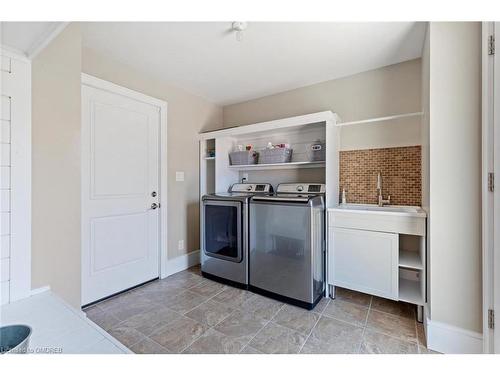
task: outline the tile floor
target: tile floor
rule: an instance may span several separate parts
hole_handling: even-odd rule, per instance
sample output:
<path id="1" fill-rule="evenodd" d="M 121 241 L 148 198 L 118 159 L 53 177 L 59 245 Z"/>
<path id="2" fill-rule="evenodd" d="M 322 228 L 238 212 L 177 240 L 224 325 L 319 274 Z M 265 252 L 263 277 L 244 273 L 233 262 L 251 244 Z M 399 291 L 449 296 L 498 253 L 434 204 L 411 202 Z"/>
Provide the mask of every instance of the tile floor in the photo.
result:
<path id="1" fill-rule="evenodd" d="M 201 277 L 199 267 L 194 267 L 161 280 L 155 281 L 113 298 L 99 303 L 85 310 L 87 316 L 135 353 L 370 353 L 398 353 L 402 354 L 431 353 L 426 348 L 422 325 L 416 322 L 414 306 L 387 300 L 360 293 L 338 288 L 336 300 L 323 298 L 313 311 L 308 311 L 249 292 L 223 285 Z"/>

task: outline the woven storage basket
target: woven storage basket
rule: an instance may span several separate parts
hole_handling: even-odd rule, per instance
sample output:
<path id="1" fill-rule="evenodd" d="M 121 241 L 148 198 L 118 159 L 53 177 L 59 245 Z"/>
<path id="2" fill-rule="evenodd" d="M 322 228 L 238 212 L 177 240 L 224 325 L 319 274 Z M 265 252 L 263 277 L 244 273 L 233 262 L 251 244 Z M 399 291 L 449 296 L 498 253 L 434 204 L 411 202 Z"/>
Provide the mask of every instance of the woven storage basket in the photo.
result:
<path id="1" fill-rule="evenodd" d="M 322 141 L 318 141 L 307 145 L 307 153 L 309 161 L 325 161 L 326 159 L 326 143 Z"/>
<path id="2" fill-rule="evenodd" d="M 257 164 L 258 158 L 259 158 L 259 154 L 252 150 L 250 151 L 237 151 L 229 153 L 230 165 L 246 165 Z"/>
<path id="3" fill-rule="evenodd" d="M 287 163 L 291 161 L 293 149 L 289 148 L 275 148 L 273 149 L 264 149 L 260 151 L 259 164 L 270 164 Z"/>

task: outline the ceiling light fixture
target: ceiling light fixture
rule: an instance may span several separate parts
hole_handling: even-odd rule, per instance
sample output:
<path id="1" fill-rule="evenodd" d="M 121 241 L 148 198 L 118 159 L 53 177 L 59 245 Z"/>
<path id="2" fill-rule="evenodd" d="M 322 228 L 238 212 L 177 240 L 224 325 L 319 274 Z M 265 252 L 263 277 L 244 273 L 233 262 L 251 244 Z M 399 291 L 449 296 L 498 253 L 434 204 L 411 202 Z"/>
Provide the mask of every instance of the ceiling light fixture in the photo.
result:
<path id="1" fill-rule="evenodd" d="M 236 32 L 236 40 L 240 42 L 242 41 L 243 37 L 243 31 L 246 30 L 247 26 L 247 22 L 234 21 L 232 24 L 232 30 Z"/>

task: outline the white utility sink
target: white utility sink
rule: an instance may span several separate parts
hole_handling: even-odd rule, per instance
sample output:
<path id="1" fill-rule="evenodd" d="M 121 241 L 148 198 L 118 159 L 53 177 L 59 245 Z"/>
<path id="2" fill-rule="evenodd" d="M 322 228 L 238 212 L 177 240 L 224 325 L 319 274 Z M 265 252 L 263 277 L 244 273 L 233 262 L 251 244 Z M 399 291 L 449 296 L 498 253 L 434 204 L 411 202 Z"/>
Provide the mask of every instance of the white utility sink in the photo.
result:
<path id="1" fill-rule="evenodd" d="M 337 207 L 331 210 L 341 210 L 345 212 L 350 210 L 358 212 L 361 211 L 366 211 L 369 213 L 385 213 L 394 215 L 420 217 L 426 217 L 426 213 L 421 207 L 413 206 L 401 206 L 391 205 L 383 206 L 364 204 L 342 204 Z"/>
<path id="2" fill-rule="evenodd" d="M 410 234 L 417 235 L 425 235 L 425 219 L 427 215 L 422 208 L 414 206 L 402 206 L 390 205 L 380 207 L 376 205 L 362 204 L 342 204 L 334 208 L 328 210 L 329 214 L 328 216 L 329 224 L 338 227 L 385 232 Z"/>

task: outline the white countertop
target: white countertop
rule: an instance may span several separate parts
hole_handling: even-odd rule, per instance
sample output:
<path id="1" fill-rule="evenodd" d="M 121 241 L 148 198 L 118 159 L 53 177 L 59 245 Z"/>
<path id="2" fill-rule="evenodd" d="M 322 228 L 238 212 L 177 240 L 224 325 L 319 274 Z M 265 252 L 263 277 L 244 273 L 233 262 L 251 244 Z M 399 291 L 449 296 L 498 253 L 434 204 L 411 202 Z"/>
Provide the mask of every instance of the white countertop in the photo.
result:
<path id="1" fill-rule="evenodd" d="M 23 324 L 30 326 L 32 330 L 29 347 L 29 353 L 38 354 L 52 353 L 69 354 L 116 354 L 131 353 L 129 349 L 124 346 L 100 327 L 86 317 L 84 313 L 68 305 L 53 293 L 48 291 L 0 307 L 0 325 Z"/>

